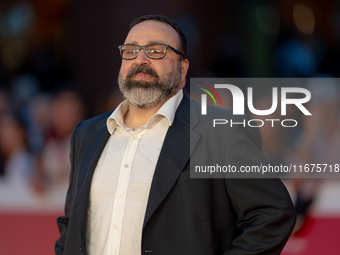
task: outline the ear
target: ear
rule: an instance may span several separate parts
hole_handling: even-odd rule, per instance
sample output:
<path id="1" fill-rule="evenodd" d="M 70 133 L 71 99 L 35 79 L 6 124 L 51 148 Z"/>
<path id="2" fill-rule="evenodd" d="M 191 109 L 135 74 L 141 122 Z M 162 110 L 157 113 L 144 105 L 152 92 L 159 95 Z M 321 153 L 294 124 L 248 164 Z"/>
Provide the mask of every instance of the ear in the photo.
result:
<path id="1" fill-rule="evenodd" d="M 180 89 L 182 89 L 185 85 L 187 72 L 189 67 L 189 61 L 186 59 L 185 59 L 181 61 L 181 74 Z"/>

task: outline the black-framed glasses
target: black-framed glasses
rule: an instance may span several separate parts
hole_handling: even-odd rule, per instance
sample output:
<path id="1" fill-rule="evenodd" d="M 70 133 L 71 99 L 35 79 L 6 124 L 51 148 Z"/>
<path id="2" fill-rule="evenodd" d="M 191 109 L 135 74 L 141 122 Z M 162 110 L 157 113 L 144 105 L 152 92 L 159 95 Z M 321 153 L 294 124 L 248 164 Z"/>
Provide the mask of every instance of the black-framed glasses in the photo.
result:
<path id="1" fill-rule="evenodd" d="M 183 56 L 184 58 L 184 54 L 178 50 L 174 48 L 169 45 L 160 43 L 152 43 L 142 46 L 140 46 L 136 44 L 126 44 L 119 46 L 118 46 L 122 59 L 128 60 L 132 60 L 136 58 L 141 49 L 143 49 L 147 57 L 151 59 L 161 59 L 165 57 L 168 48 L 172 49 L 175 53 Z"/>

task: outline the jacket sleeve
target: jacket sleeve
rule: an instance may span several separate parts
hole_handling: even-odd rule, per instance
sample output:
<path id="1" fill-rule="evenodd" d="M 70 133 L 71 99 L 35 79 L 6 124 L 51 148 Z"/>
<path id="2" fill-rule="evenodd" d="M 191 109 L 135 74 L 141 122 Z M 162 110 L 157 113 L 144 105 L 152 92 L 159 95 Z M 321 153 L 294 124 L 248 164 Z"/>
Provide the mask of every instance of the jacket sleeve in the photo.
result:
<path id="1" fill-rule="evenodd" d="M 279 178 L 241 178 L 237 179 L 225 178 L 225 185 L 235 214 L 236 222 L 236 233 L 229 249 L 222 254 L 227 255 L 243 255 L 266 254 L 271 255 L 280 254 L 290 235 L 295 224 L 296 218 L 296 214 L 290 196 L 285 187 Z M 258 128 L 245 127 L 237 125 L 231 129 L 228 139 L 226 151 L 226 161 L 239 167 L 242 165 L 252 165 L 269 164 L 262 151 L 262 141 L 260 132 Z"/>
<path id="2" fill-rule="evenodd" d="M 75 155 L 76 137 L 76 133 L 77 129 L 81 123 L 81 122 L 76 125 L 76 126 L 73 131 L 71 139 L 71 147 L 70 154 L 71 168 L 69 181 L 69 185 L 66 197 L 65 204 L 65 215 L 63 216 L 58 217 L 57 222 L 58 227 L 60 234 L 60 236 L 56 242 L 55 247 L 55 253 L 56 255 L 60 255 L 64 254 L 64 248 L 67 234 L 69 219 L 71 211 L 72 204 L 73 190 L 74 169 Z"/>

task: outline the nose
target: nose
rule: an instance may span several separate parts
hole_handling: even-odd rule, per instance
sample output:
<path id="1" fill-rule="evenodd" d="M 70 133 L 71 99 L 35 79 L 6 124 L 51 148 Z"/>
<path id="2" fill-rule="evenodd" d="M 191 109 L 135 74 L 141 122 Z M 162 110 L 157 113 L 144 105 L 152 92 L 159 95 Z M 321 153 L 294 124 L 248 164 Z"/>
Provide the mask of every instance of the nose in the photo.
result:
<path id="1" fill-rule="evenodd" d="M 135 60 L 135 62 L 137 65 L 148 64 L 150 63 L 150 59 L 147 57 L 145 52 L 144 49 L 141 49 L 138 54 Z"/>

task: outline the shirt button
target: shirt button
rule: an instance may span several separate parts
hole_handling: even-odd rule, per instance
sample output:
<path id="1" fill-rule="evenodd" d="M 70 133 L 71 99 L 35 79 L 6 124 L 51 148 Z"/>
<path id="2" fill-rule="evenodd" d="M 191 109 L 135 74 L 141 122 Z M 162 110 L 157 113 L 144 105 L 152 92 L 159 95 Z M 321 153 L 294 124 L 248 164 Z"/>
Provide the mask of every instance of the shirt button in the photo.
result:
<path id="1" fill-rule="evenodd" d="M 123 194 L 121 192 L 119 195 L 119 198 L 122 198 L 123 196 Z"/>
<path id="2" fill-rule="evenodd" d="M 138 138 L 138 136 L 134 135 L 133 138 L 135 140 L 139 139 Z"/>
<path id="3" fill-rule="evenodd" d="M 127 164 L 125 164 L 124 167 L 127 168 L 130 166 Z"/>
<path id="4" fill-rule="evenodd" d="M 118 226 L 116 225 L 114 225 L 114 230 L 118 230 Z"/>

